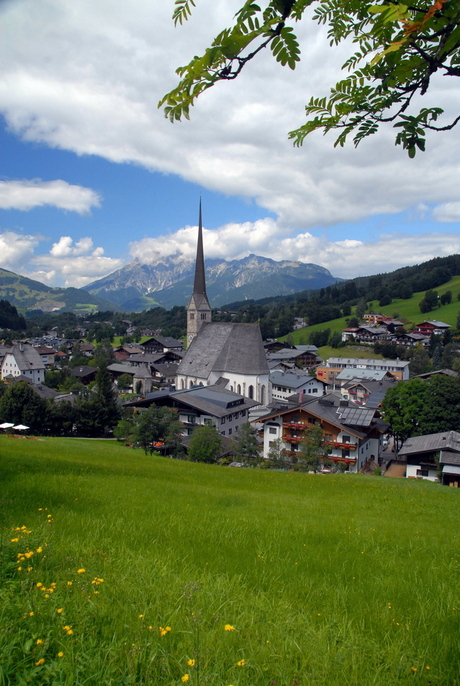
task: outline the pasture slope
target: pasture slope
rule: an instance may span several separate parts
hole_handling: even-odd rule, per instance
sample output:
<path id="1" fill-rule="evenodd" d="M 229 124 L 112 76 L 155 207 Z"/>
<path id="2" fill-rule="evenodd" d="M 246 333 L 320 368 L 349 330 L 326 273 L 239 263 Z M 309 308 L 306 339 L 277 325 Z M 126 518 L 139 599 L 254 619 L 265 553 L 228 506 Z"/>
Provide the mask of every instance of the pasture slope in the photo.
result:
<path id="1" fill-rule="evenodd" d="M 148 456 L 114 442 L 51 438 L 31 440 L 0 436 L 1 520 L 0 613 L 0 684 L 115 686 L 131 684 L 209 686 L 393 686 L 397 684 L 460 684 L 459 599 L 460 491 L 431 483 L 350 475 L 313 475 L 252 469 L 238 470 Z"/>
<path id="2" fill-rule="evenodd" d="M 451 304 L 441 305 L 436 309 L 424 314 L 420 312 L 419 303 L 424 298 L 425 292 L 414 293 L 412 297 L 406 300 L 400 299 L 394 299 L 390 305 L 380 307 L 377 302 L 368 302 L 367 312 L 380 313 L 392 317 L 397 314 L 399 319 L 404 320 L 406 330 L 417 324 L 426 320 L 437 320 L 445 322 L 455 329 L 460 311 L 460 276 L 455 276 L 449 281 L 435 289 L 440 297 L 449 290 L 452 291 L 453 298 Z M 299 329 L 279 339 L 286 340 L 289 336 L 294 344 L 307 344 L 310 332 L 329 329 L 331 333 L 337 332 L 341 333 L 343 329 L 347 327 L 346 317 L 342 317 Z M 321 348 L 320 353 L 325 359 L 332 355 L 349 356 L 340 352 L 328 350 L 326 355 L 325 348 Z"/>

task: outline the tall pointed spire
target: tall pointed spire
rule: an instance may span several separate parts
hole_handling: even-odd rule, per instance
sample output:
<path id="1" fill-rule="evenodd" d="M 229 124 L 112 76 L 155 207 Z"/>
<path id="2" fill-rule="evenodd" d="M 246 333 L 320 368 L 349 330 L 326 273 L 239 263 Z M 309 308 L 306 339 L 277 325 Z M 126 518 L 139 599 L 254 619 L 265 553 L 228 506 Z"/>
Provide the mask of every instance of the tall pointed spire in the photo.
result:
<path id="1" fill-rule="evenodd" d="M 203 246 L 202 227 L 202 214 L 201 199 L 200 197 L 199 212 L 199 218 L 198 237 L 196 259 L 195 273 L 193 293 L 197 295 L 202 295 L 206 296 L 206 290 L 205 275 Z"/>
<path id="2" fill-rule="evenodd" d="M 200 198 L 199 213 L 199 219 L 197 249 L 193 292 L 187 310 L 187 342 L 188 346 L 198 333 L 203 323 L 207 322 L 211 322 L 211 308 L 207 297 L 206 290 L 204 259 L 203 241 L 201 200 Z"/>

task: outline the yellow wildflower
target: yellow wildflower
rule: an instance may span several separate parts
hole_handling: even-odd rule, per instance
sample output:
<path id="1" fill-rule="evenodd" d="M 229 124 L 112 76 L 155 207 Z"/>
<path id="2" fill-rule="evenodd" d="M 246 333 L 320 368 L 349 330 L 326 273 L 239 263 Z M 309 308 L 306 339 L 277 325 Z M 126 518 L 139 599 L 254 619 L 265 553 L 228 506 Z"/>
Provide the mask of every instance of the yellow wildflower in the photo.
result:
<path id="1" fill-rule="evenodd" d="M 60 614 L 63 612 L 63 608 L 59 608 L 58 610 L 57 608 L 57 613 Z"/>
<path id="2" fill-rule="evenodd" d="M 226 624 L 224 627 L 225 631 L 235 631 L 235 627 L 229 624 Z"/>
<path id="3" fill-rule="evenodd" d="M 61 650 L 60 652 L 58 652 L 57 656 L 58 658 L 62 658 L 64 654 Z"/>
<path id="4" fill-rule="evenodd" d="M 414 667 L 411 667 L 411 671 L 416 672 L 418 671 L 418 669 Z"/>
<path id="5" fill-rule="evenodd" d="M 45 659 L 43 658 L 41 658 L 36 662 L 35 663 L 36 666 L 40 666 L 44 664 L 45 663 Z"/>
<path id="6" fill-rule="evenodd" d="M 39 645 L 43 645 L 44 643 L 45 642 L 41 639 L 37 639 L 36 644 Z"/>
<path id="7" fill-rule="evenodd" d="M 9 542 L 18 542 L 19 540 L 19 538 L 14 538 L 9 540 L 11 541 Z"/>
<path id="8" fill-rule="evenodd" d="M 243 659 L 237 662 L 237 666 L 245 666 L 246 662 L 245 659 Z"/>
<path id="9" fill-rule="evenodd" d="M 22 569 L 21 565 L 20 567 L 17 568 L 17 571 L 21 571 Z"/>
<path id="10" fill-rule="evenodd" d="M 42 547 L 40 547 L 36 549 L 37 554 L 38 553 L 41 553 L 42 551 Z"/>
<path id="11" fill-rule="evenodd" d="M 87 571 L 83 568 L 81 568 L 77 570 L 77 573 L 82 574 L 80 573 L 84 573 Z"/>
<path id="12" fill-rule="evenodd" d="M 30 613 L 29 611 L 29 616 L 32 616 L 30 617 L 34 616 L 34 612 L 32 610 Z"/>
<path id="13" fill-rule="evenodd" d="M 188 674 L 186 674 L 181 677 L 181 681 L 184 682 L 184 683 L 189 681 L 190 677 L 190 675 Z"/>
<path id="14" fill-rule="evenodd" d="M 70 630 L 72 628 L 71 625 L 67 625 L 63 627 L 63 630 L 66 631 Z"/>
<path id="15" fill-rule="evenodd" d="M 67 585 L 70 586 L 74 583 L 71 581 L 67 581 Z"/>
<path id="16" fill-rule="evenodd" d="M 67 631 L 67 635 L 73 635 L 73 631 L 74 630 L 70 629 Z"/>
<path id="17" fill-rule="evenodd" d="M 139 614 L 138 617 L 138 618 L 142 619 L 140 618 L 144 618 L 144 615 L 143 614 Z"/>
<path id="18" fill-rule="evenodd" d="M 187 665 L 191 667 L 195 666 L 196 662 L 195 659 L 190 659 L 187 661 Z"/>

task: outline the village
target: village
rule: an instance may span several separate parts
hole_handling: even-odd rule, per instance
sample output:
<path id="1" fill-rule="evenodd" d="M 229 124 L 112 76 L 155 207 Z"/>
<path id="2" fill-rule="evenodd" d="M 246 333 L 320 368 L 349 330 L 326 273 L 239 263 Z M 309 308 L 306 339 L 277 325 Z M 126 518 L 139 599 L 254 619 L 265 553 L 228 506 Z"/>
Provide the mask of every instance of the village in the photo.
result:
<path id="1" fill-rule="evenodd" d="M 214 456 L 221 463 L 239 467 L 257 463 L 274 468 L 290 468 L 319 471 L 325 474 L 336 471 L 424 479 L 458 487 L 460 479 L 460 435 L 453 425 L 435 433 L 413 433 L 402 441 L 385 414 L 384 403 L 388 391 L 410 381 L 410 361 L 397 359 L 376 359 L 333 356 L 323 361 L 315 345 L 295 345 L 286 341 L 271 340 L 263 342 L 258 324 L 212 322 L 212 311 L 206 292 L 203 241 L 200 208 L 194 287 L 187 310 L 187 348 L 181 340 L 159 334 L 146 336 L 142 343 L 127 343 L 114 347 L 103 365 L 118 407 L 112 416 L 119 419 L 123 413 L 141 413 L 151 407 L 173 409 L 180 424 L 181 455 L 187 454 L 192 436 L 199 427 L 212 427 L 221 438 Z M 53 407 L 78 407 L 82 396 L 91 399 L 91 389 L 97 389 L 98 365 L 84 363 L 93 359 L 96 346 L 83 340 L 58 339 L 51 331 L 49 336 L 0 346 L 0 375 L 5 389 L 24 381 L 43 401 L 51 401 Z M 375 313 L 365 313 L 359 326 L 343 329 L 342 342 L 364 345 L 397 340 L 399 345 L 427 347 L 434 336 L 444 337 L 451 326 L 436 320 L 422 320 L 414 331 L 405 334 L 400 321 Z M 45 374 L 59 371 L 72 359 L 79 361 L 67 371 L 67 392 L 51 389 L 45 382 Z M 7 406 L 0 403 L 0 430 L 27 432 L 31 428 L 8 413 Z M 427 384 L 434 378 L 458 379 L 458 373 L 450 369 L 440 369 L 416 376 Z M 235 448 L 242 435 L 252 431 L 253 447 L 246 456 Z M 163 436 L 152 445 L 160 452 L 168 455 L 169 445 Z M 72 426 L 81 436 L 85 423 Z"/>

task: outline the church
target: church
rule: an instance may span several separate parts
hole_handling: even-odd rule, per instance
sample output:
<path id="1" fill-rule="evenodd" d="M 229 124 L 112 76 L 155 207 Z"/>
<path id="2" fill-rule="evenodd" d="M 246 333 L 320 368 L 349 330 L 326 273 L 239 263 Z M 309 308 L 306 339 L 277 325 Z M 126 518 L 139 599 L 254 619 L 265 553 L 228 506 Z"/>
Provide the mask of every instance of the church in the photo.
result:
<path id="1" fill-rule="evenodd" d="M 182 390 L 197 386 L 218 385 L 265 405 L 271 402 L 271 389 L 268 366 L 259 325 L 255 323 L 250 324 L 217 322 L 212 322 L 212 312 L 206 292 L 201 206 L 200 202 L 197 250 L 193 292 L 187 308 L 187 351 L 178 368 L 176 379 L 176 390 Z"/>

